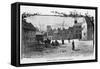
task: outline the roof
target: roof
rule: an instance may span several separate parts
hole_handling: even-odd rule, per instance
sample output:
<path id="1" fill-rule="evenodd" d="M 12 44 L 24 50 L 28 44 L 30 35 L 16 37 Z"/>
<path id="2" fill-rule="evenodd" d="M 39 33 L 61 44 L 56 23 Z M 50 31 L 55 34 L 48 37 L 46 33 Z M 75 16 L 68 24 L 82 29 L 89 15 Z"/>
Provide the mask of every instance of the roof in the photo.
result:
<path id="1" fill-rule="evenodd" d="M 81 23 L 78 23 L 74 24 L 74 26 L 81 26 L 83 24 Z"/>
<path id="2" fill-rule="evenodd" d="M 36 32 L 36 35 L 42 35 L 44 34 L 40 32 Z"/>
<path id="3" fill-rule="evenodd" d="M 36 29 L 32 24 L 27 22 L 24 20 L 22 22 L 22 28 L 25 30 L 36 31 Z"/>

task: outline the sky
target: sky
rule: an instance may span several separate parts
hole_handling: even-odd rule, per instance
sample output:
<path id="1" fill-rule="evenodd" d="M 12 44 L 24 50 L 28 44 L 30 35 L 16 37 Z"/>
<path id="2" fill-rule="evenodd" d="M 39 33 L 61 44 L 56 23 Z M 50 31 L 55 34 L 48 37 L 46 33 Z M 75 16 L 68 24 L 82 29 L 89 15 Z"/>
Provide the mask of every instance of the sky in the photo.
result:
<path id="1" fill-rule="evenodd" d="M 40 28 L 45 31 L 46 30 L 46 26 L 49 25 L 51 25 L 53 29 L 54 28 L 61 27 L 61 23 L 62 25 L 63 21 L 65 26 L 63 27 L 67 28 L 71 26 L 73 26 L 74 22 L 74 19 L 70 17 L 62 17 L 48 16 L 30 16 L 32 17 L 28 17 L 26 20 L 31 23 L 36 27 Z M 35 14 L 33 13 L 38 13 L 42 15 L 54 15 L 56 14 L 50 12 L 53 11 L 63 12 L 67 14 L 71 13 L 69 12 L 72 11 L 77 11 L 77 13 L 80 13 L 84 15 L 84 14 L 88 12 L 88 15 L 95 16 L 95 10 L 86 9 L 82 9 L 68 8 L 62 8 L 52 7 L 48 7 L 34 6 L 20 6 L 21 10 L 20 9 L 21 14 L 25 12 L 28 13 Z M 85 19 L 82 18 L 79 18 L 78 21 L 81 22 Z"/>
<path id="2" fill-rule="evenodd" d="M 48 15 L 52 14 L 50 15 L 54 14 L 50 12 L 53 11 L 63 12 L 67 14 L 69 14 L 70 11 L 75 11 L 76 10 L 79 14 L 81 11 L 81 14 L 84 14 L 88 12 L 89 15 L 94 16 L 95 16 L 95 10 L 87 9 L 82 9 L 68 8 L 64 8 L 52 7 L 48 7 L 34 6 L 20 6 L 21 8 L 20 12 L 21 10 L 21 14 L 24 12 L 32 13 L 36 13 L 37 12 L 41 14 L 50 14 Z"/>

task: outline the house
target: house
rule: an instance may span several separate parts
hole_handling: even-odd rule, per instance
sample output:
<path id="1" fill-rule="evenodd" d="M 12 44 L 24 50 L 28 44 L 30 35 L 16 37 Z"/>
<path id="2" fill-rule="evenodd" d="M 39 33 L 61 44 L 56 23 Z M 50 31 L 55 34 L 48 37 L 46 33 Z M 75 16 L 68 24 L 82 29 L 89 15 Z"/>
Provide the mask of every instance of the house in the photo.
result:
<path id="1" fill-rule="evenodd" d="M 35 37 L 36 29 L 31 23 L 26 22 L 26 20 L 24 18 L 22 21 L 22 40 L 27 43 L 34 42 L 35 41 Z"/>

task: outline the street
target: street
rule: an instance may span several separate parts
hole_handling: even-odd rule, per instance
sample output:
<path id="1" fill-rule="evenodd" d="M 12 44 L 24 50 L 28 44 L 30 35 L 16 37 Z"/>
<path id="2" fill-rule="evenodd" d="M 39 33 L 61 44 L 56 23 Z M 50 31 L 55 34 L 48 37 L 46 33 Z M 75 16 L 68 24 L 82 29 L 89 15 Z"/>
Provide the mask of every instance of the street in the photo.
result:
<path id="1" fill-rule="evenodd" d="M 93 41 L 82 41 L 74 40 L 75 42 L 75 50 L 72 50 L 72 41 L 70 41 L 70 43 L 66 40 L 65 39 L 65 43 L 63 46 L 59 41 L 60 45 L 60 46 L 56 48 L 47 48 L 40 52 L 34 51 L 29 50 L 31 51 L 27 53 L 26 53 L 24 57 L 29 58 L 38 58 L 36 57 L 41 58 L 42 57 L 47 58 L 51 58 L 62 57 L 66 57 L 79 56 L 86 56 L 93 55 L 94 50 L 93 47 Z"/>
<path id="2" fill-rule="evenodd" d="M 73 41 L 70 41 L 70 42 L 69 44 L 67 40 L 65 40 L 65 44 L 63 46 L 60 42 L 61 45 L 59 47 L 55 48 L 47 48 L 42 51 L 34 51 L 30 50 L 30 52 L 26 53 L 24 56 L 24 57 L 21 62 L 24 63 L 25 61 L 30 63 L 33 62 L 31 63 L 40 62 L 45 62 L 49 61 L 47 62 L 58 61 L 63 61 L 67 60 L 68 61 L 77 60 L 81 60 L 94 59 L 94 52 L 95 54 L 93 46 L 93 41 L 84 41 L 74 40 L 75 42 L 75 50 L 72 50 L 72 43 L 71 43 Z"/>

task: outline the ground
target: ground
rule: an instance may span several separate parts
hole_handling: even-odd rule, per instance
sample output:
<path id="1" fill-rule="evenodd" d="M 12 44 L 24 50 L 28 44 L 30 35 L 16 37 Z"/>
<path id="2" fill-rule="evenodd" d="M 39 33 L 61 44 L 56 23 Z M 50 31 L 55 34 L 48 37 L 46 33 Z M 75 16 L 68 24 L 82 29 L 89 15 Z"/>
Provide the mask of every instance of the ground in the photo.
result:
<path id="1" fill-rule="evenodd" d="M 49 60 L 52 59 L 60 58 L 58 59 L 64 58 L 62 59 L 68 58 L 66 59 L 71 59 L 75 58 L 76 59 L 81 58 L 88 57 L 92 58 L 90 57 L 93 56 L 94 52 L 93 41 L 92 40 L 88 41 L 77 40 L 73 40 L 75 41 L 75 50 L 72 50 L 72 39 L 69 43 L 68 40 L 65 40 L 65 44 L 63 45 L 62 46 L 61 41 L 59 41 L 60 45 L 59 47 L 53 48 L 46 48 L 42 51 L 35 51 L 29 50 L 31 51 L 27 53 L 23 56 L 26 58 L 45 58 Z"/>

